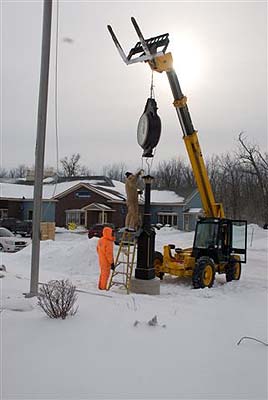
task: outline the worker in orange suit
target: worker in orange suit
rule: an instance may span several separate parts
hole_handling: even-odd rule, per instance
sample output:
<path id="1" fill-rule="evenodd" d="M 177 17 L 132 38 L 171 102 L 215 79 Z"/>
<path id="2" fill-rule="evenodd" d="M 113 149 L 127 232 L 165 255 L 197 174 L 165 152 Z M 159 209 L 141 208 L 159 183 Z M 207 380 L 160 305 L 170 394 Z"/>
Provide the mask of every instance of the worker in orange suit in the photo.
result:
<path id="1" fill-rule="evenodd" d="M 112 228 L 108 227 L 104 227 L 103 231 L 102 236 L 98 241 L 97 247 L 97 251 L 99 259 L 100 273 L 98 288 L 101 290 L 106 290 L 111 268 L 114 269 L 114 257 L 113 253 L 114 247 L 114 239 L 113 232 Z"/>

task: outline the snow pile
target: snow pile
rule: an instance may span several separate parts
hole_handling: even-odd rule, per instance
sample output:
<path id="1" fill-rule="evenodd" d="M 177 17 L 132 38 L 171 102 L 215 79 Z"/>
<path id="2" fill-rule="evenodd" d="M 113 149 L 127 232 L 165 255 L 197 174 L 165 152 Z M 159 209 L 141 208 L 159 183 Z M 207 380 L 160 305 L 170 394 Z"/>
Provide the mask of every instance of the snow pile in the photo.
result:
<path id="1" fill-rule="evenodd" d="M 268 231 L 255 226 L 249 226 L 248 261 L 242 268 L 241 280 L 227 283 L 224 275 L 217 275 L 213 289 L 192 290 L 191 280 L 166 275 L 161 283 L 161 295 L 157 296 L 127 294 L 118 287 L 104 293 L 97 290 L 98 274 L 98 262 L 96 252 L 97 238 L 89 240 L 86 234 L 75 235 L 69 232 L 56 233 L 56 241 L 41 242 L 40 281 L 68 277 L 78 288 L 78 313 L 64 321 L 50 319 L 37 307 L 35 298 L 25 299 L 21 293 L 29 291 L 29 284 L 31 257 L 31 245 L 16 254 L 2 253 L 0 263 L 6 266 L 5 277 L 1 279 L 2 303 L 2 395 L 3 399 L 137 399 L 229 399 L 267 399 L 267 348 L 260 343 L 252 341 L 244 341 L 237 347 L 237 343 L 242 336 L 251 336 L 267 342 L 267 247 Z M 179 247 L 187 247 L 192 244 L 193 234 L 165 227 L 156 232 L 156 250 L 161 251 L 163 245 L 172 243 Z"/>
<path id="2" fill-rule="evenodd" d="M 184 198 L 176 194 L 175 192 L 171 191 L 164 190 L 162 191 L 156 190 L 152 190 L 151 193 L 151 202 L 154 203 L 182 203 L 184 200 Z"/>

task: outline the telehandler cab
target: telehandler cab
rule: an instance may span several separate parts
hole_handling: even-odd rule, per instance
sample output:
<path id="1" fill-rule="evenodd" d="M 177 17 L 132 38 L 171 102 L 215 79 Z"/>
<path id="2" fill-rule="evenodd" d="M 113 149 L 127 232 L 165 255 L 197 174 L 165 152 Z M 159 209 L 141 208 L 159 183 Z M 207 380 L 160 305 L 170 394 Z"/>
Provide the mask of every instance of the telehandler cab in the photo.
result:
<path id="1" fill-rule="evenodd" d="M 182 93 L 176 72 L 173 68 L 172 54 L 165 52 L 169 43 L 169 34 L 164 34 L 145 40 L 135 19 L 131 19 L 140 41 L 132 48 L 127 57 L 111 27 L 107 26 L 109 31 L 122 59 L 127 65 L 143 61 L 148 63 L 153 71 L 166 72 L 174 99 L 174 104 L 179 120 L 183 134 L 183 138 L 193 171 L 203 206 L 204 216 L 197 221 L 195 232 L 193 247 L 186 249 L 176 248 L 174 244 L 164 245 L 163 253 L 155 252 L 154 259 L 155 275 L 162 279 L 165 273 L 181 277 L 191 277 L 194 288 L 212 287 L 216 272 L 220 274 L 226 273 L 226 281 L 239 280 L 241 273 L 241 263 L 246 263 L 247 239 L 247 222 L 243 220 L 233 220 L 225 217 L 222 204 L 216 203 L 198 140 L 197 132 L 193 126 L 187 103 L 187 98 Z"/>

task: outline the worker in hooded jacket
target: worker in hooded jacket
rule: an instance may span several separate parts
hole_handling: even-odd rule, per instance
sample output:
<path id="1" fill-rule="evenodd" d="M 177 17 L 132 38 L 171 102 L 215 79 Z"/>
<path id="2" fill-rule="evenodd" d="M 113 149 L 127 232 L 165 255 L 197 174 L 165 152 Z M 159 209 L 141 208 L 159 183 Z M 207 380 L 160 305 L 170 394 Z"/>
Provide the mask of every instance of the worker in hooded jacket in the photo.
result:
<path id="1" fill-rule="evenodd" d="M 114 239 L 113 232 L 112 228 L 108 227 L 104 227 L 103 231 L 102 236 L 98 241 L 97 247 L 98 259 L 99 257 L 100 274 L 98 288 L 101 290 L 106 290 L 111 268 L 114 269 L 114 257 L 113 253 L 114 247 Z"/>
<path id="2" fill-rule="evenodd" d="M 126 218 L 125 225 L 128 229 L 132 229 L 136 230 L 139 228 L 140 224 L 139 208 L 138 201 L 138 196 L 141 192 L 138 188 L 138 180 L 139 176 L 143 173 L 143 170 L 139 170 L 136 174 L 134 174 L 130 172 L 126 172 L 125 177 L 126 175 L 125 188 L 125 189 L 127 197 L 127 206 L 128 212 Z"/>

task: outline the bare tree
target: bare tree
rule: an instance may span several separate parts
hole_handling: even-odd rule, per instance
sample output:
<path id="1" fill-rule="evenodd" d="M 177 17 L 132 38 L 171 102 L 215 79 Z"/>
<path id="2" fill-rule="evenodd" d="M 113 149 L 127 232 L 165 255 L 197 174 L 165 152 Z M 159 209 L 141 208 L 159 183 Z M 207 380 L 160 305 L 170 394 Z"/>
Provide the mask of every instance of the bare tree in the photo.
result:
<path id="1" fill-rule="evenodd" d="M 8 173 L 8 176 L 11 178 L 16 178 L 17 176 L 17 169 L 15 168 L 11 168 Z"/>
<path id="2" fill-rule="evenodd" d="M 104 166 L 102 170 L 103 175 L 107 176 L 108 178 L 124 182 L 125 178 L 125 174 L 127 171 L 125 163 L 121 162 L 123 163 L 120 163 Z"/>
<path id="3" fill-rule="evenodd" d="M 86 166 L 82 166 L 80 167 L 80 171 L 79 171 L 81 176 L 90 176 L 95 174 L 93 170 Z"/>
<path id="4" fill-rule="evenodd" d="M 262 155 L 258 145 L 250 143 L 245 136 L 243 132 L 241 132 L 238 139 L 240 147 L 237 155 L 239 159 L 241 170 L 246 174 L 252 177 L 257 183 L 254 188 L 254 193 L 252 193 L 255 202 L 256 212 L 261 211 L 262 222 L 267 223 L 268 221 L 268 206 L 267 208 L 268 200 L 268 155 L 265 151 Z"/>
<path id="5" fill-rule="evenodd" d="M 168 161 L 163 161 L 159 163 L 152 173 L 154 177 L 153 188 L 161 190 L 174 190 L 177 194 L 186 195 L 190 193 L 196 186 L 194 176 L 191 167 L 185 163 L 183 159 L 177 158 L 176 160 L 175 158 Z"/>
<path id="6" fill-rule="evenodd" d="M 11 168 L 8 173 L 9 177 L 12 178 L 25 178 L 27 174 L 27 173 L 30 169 L 30 167 L 25 165 L 26 164 L 22 164 L 15 168 Z"/>
<path id="7" fill-rule="evenodd" d="M 234 219 L 241 219 L 244 215 L 243 210 L 244 206 L 243 195 L 243 191 L 242 187 L 243 181 L 242 173 L 239 167 L 239 160 L 228 154 L 219 158 L 219 167 L 220 175 L 217 183 L 220 190 L 219 196 L 222 200 L 224 207 L 226 215 Z"/>
<path id="8" fill-rule="evenodd" d="M 65 156 L 64 158 L 60 160 L 60 162 L 62 166 L 63 171 L 63 175 L 67 177 L 78 176 L 80 172 L 81 166 L 80 168 L 79 161 L 81 157 L 82 156 L 78 153 L 74 153 L 69 157 Z"/>
<path id="9" fill-rule="evenodd" d="M 26 177 L 27 172 L 29 168 L 26 165 L 22 164 L 15 168 L 12 168 L 8 170 L 4 168 L 0 168 L 0 177 L 18 178 L 22 178 Z"/>
<path id="10" fill-rule="evenodd" d="M 27 172 L 29 169 L 29 167 L 23 164 L 19 165 L 16 169 L 17 175 L 17 177 L 23 178 L 26 177 L 27 173 Z"/>
<path id="11" fill-rule="evenodd" d="M 0 178 L 4 178 L 8 176 L 8 172 L 5 168 L 1 168 L 0 166 Z"/>

